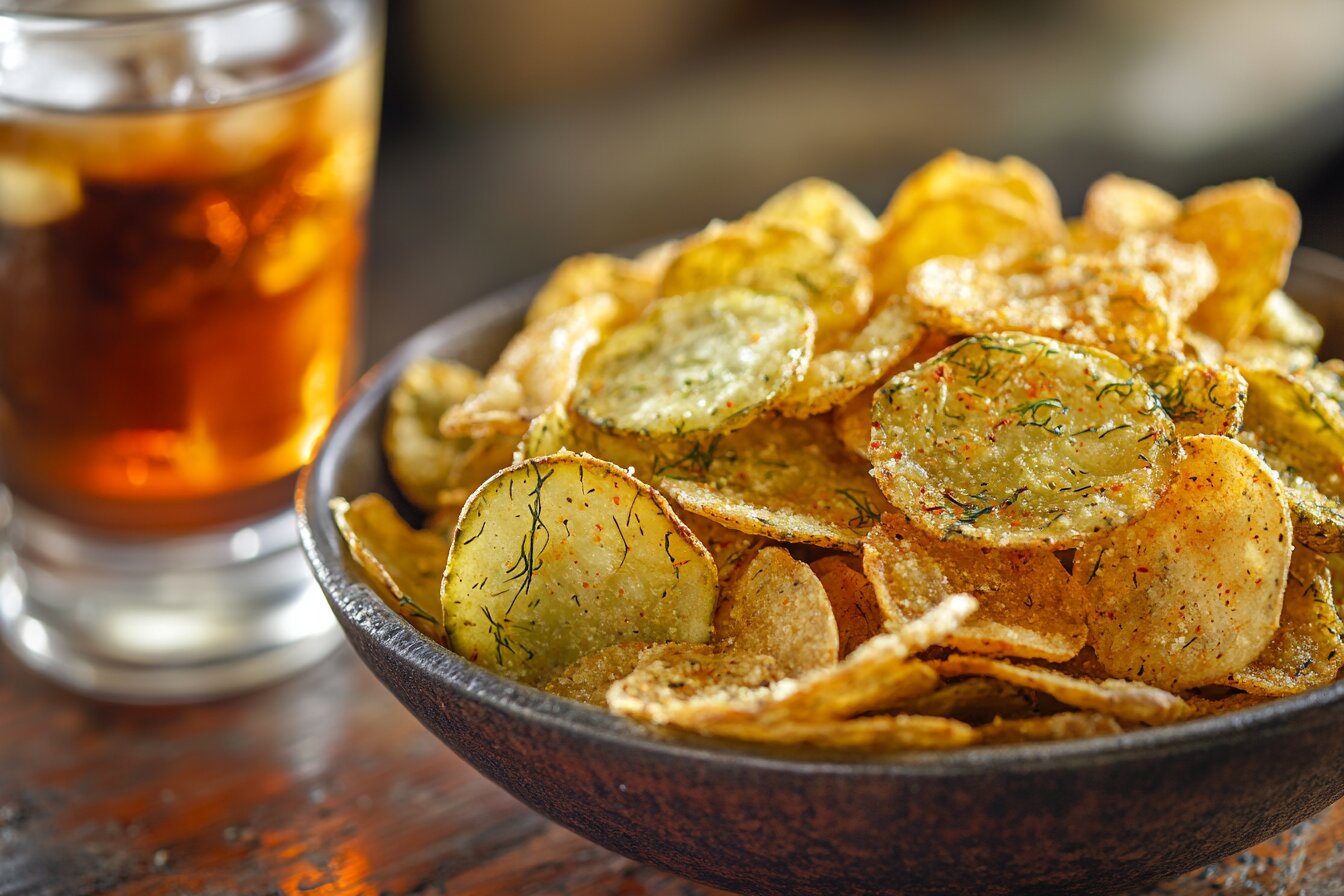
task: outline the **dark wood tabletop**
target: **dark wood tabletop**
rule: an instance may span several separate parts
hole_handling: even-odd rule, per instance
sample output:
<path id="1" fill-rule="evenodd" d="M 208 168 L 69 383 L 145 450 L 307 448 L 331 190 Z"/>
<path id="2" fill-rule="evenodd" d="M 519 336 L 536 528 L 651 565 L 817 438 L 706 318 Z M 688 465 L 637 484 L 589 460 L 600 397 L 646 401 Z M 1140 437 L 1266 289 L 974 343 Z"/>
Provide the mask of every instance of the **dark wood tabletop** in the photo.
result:
<path id="1" fill-rule="evenodd" d="M 545 820 L 477 774 L 423 729 L 344 647 L 315 668 L 282 685 L 220 702 L 184 707 L 120 707 L 77 698 L 39 680 L 0 648 L 0 896 L 207 894 L 214 896 L 393 894 L 611 894 L 615 896 L 700 896 L 719 892 L 617 856 Z M 1342 803 L 1264 845 L 1155 889 L 1161 894 L 1309 894 L 1344 894 L 1344 807 Z"/>

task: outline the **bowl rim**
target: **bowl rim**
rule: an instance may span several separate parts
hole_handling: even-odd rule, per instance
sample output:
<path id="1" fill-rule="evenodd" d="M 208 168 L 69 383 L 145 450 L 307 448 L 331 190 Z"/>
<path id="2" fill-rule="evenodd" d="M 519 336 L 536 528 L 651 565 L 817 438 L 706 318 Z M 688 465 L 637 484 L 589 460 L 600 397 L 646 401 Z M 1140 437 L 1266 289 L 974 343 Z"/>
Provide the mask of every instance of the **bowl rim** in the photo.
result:
<path id="1" fill-rule="evenodd" d="M 546 272 L 493 292 L 417 331 L 361 376 L 345 396 L 310 463 L 300 472 L 295 494 L 300 540 L 308 563 L 337 617 L 458 696 L 501 712 L 519 723 L 561 730 L 567 734 L 680 761 L 753 768 L 782 774 L 946 777 L 972 773 L 1028 774 L 1050 769 L 1148 760 L 1283 735 L 1286 728 L 1310 728 L 1331 723 L 1329 709 L 1344 706 L 1344 679 L 1316 689 L 1223 714 L 1156 727 L 1085 739 L 871 754 L 846 754 L 833 750 L 787 748 L 664 731 L 506 679 L 421 636 L 351 572 L 352 564 L 327 505 L 346 449 L 370 416 L 381 414 L 386 397 L 404 368 L 417 358 L 436 355 L 454 331 L 468 331 L 520 317 Z M 1338 282 L 1344 291 L 1344 258 L 1300 246 L 1292 260 L 1295 272 Z"/>

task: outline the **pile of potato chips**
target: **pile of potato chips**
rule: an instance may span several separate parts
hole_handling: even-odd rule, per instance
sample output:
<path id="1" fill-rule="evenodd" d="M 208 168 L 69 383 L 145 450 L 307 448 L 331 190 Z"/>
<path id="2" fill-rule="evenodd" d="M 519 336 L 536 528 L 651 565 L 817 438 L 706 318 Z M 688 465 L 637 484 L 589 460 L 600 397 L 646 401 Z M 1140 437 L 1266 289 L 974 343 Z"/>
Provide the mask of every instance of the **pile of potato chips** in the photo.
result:
<path id="1" fill-rule="evenodd" d="M 879 751 L 1096 736 L 1230 710 L 1333 682 L 1344 661 L 1334 579 L 1344 547 L 1344 362 L 1316 360 L 1322 327 L 1281 291 L 1300 226 L 1293 199 L 1264 180 L 1221 184 L 1181 201 L 1149 184 L 1110 174 L 1090 187 L 1081 219 L 1064 221 L 1050 180 L 1020 158 L 994 163 L 950 151 L 905 179 L 880 219 L 837 184 L 810 178 L 784 189 L 751 214 L 628 258 L 592 254 L 566 260 L 537 294 L 523 326 L 485 375 L 436 359 L 412 364 L 390 398 L 385 442 L 391 471 L 407 500 L 425 512 L 424 529 L 412 530 L 378 494 L 333 503 L 339 526 L 377 591 L 427 637 L 504 676 L 659 726 L 741 740 Z"/>

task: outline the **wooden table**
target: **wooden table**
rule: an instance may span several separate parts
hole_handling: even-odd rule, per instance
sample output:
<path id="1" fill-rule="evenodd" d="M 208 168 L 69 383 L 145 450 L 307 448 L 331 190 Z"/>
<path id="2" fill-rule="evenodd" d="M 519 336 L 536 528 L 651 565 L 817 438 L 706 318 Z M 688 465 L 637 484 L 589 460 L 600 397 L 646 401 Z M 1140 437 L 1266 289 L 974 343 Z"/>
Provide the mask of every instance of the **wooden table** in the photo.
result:
<path id="1" fill-rule="evenodd" d="M 541 818 L 484 779 L 431 736 L 379 686 L 347 648 L 287 684 L 228 701 L 182 708 L 125 708 L 75 698 L 37 679 L 0 648 L 0 896 L 199 894 L 246 896 L 277 894 L 611 894 L 615 896 L 698 896 L 718 892 L 616 856 Z M 1154 890 L 1161 894 L 1344 894 L 1344 807 L 1343 803 L 1264 845 Z"/>

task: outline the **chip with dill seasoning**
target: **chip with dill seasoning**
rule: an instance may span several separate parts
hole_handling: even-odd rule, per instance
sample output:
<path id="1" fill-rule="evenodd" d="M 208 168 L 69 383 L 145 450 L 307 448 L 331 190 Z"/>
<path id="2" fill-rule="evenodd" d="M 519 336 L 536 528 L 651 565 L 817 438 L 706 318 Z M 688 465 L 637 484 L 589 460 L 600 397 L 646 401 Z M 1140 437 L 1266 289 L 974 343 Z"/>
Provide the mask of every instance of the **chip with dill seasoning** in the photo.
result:
<path id="1" fill-rule="evenodd" d="M 620 434 L 657 438 L 732 430 L 746 425 L 777 403 L 801 377 L 812 356 L 816 317 L 808 307 L 794 298 L 736 287 L 673 296 L 655 303 L 643 317 L 608 337 L 585 361 L 572 404 L 574 412 L 602 430 Z"/>
<path id="2" fill-rule="evenodd" d="M 997 333 L 967 338 L 884 385 L 874 398 L 871 455 L 876 479 L 889 500 L 916 526 L 937 537 L 973 539 L 998 546 L 1069 547 L 1147 513 L 1170 483 L 1180 451 L 1172 422 L 1147 384 L 1121 360 L 1103 351 L 1020 333 Z"/>
<path id="3" fill-rule="evenodd" d="M 718 594 L 716 568 L 712 557 L 678 518 L 661 495 L 620 468 L 590 456 L 564 453 L 525 461 L 501 471 L 473 494 L 461 514 L 443 579 L 442 606 L 453 649 L 482 666 L 528 684 L 540 685 L 582 656 L 624 641 L 707 642 Z"/>

